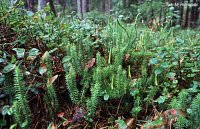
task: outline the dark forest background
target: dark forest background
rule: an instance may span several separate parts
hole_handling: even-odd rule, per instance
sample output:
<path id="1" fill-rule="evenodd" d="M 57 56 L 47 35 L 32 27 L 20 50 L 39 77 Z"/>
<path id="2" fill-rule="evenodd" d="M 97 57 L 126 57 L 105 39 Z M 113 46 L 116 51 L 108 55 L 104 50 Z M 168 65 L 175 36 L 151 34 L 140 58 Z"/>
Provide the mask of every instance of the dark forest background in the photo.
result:
<path id="1" fill-rule="evenodd" d="M 173 20 L 172 24 L 175 25 L 181 25 L 183 28 L 188 27 L 199 27 L 200 21 L 200 1 L 198 0 L 24 0 L 25 4 L 25 8 L 33 12 L 40 10 L 49 2 L 52 11 L 55 15 L 62 14 L 66 15 L 69 14 L 74 11 L 78 13 L 80 17 L 82 17 L 89 13 L 102 13 L 115 15 L 117 14 L 125 16 L 123 18 L 128 22 L 132 22 L 133 18 L 139 13 L 141 13 L 143 17 L 142 18 L 147 24 L 151 24 L 152 22 L 156 22 L 160 24 L 165 23 L 163 22 L 167 19 L 171 19 Z"/>

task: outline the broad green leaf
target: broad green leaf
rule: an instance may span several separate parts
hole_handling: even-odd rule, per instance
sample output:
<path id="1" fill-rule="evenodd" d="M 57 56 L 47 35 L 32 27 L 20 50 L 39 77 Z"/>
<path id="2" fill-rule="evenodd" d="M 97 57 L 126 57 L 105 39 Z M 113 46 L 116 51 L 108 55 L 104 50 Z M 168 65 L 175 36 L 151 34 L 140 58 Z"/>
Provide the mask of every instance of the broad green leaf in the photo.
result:
<path id="1" fill-rule="evenodd" d="M 176 25 L 175 28 L 178 29 L 182 27 L 180 25 Z M 180 19 L 180 15 L 178 15 L 179 17 Z"/>
<path id="2" fill-rule="evenodd" d="M 177 63 L 179 62 L 175 61 L 171 63 L 173 64 L 171 65 L 177 66 L 179 64 Z"/>
<path id="3" fill-rule="evenodd" d="M 194 67 L 194 65 L 195 64 L 186 62 L 185 65 L 185 66 L 190 67 Z"/>
<path id="4" fill-rule="evenodd" d="M 175 8 L 172 6 L 168 9 L 171 11 L 174 11 Z"/>
<path id="5" fill-rule="evenodd" d="M 17 128 L 17 124 L 12 124 L 14 125 L 11 125 L 9 129 L 15 129 L 16 126 Z"/>
<path id="6" fill-rule="evenodd" d="M 193 112 L 191 108 L 189 108 L 188 110 L 187 108 L 187 113 L 189 114 L 193 114 L 191 113 Z"/>
<path id="7" fill-rule="evenodd" d="M 27 60 L 30 60 L 31 61 L 35 59 L 38 54 L 39 56 L 39 50 L 35 48 L 31 48 L 33 49 L 29 50 L 29 54 L 28 55 Z"/>
<path id="8" fill-rule="evenodd" d="M 177 84 L 178 82 L 178 80 L 173 80 L 173 84 Z"/>
<path id="9" fill-rule="evenodd" d="M 17 59 L 16 59 L 14 55 L 12 55 L 12 58 L 10 63 L 15 63 Z"/>
<path id="10" fill-rule="evenodd" d="M 137 95 L 138 93 L 139 95 L 139 90 L 138 89 L 134 89 L 130 91 L 130 94 L 133 96 Z"/>
<path id="11" fill-rule="evenodd" d="M 5 107 L 4 105 L 1 112 L 4 117 L 7 113 L 10 107 L 9 105 L 5 105 Z"/>
<path id="12" fill-rule="evenodd" d="M 63 67 L 65 71 L 69 70 L 70 64 L 69 63 L 65 63 L 64 62 Z"/>
<path id="13" fill-rule="evenodd" d="M 104 99 L 106 102 L 109 98 L 109 95 L 107 94 L 104 95 Z"/>
<path id="14" fill-rule="evenodd" d="M 158 64 L 160 62 L 155 58 L 151 58 L 149 63 L 153 65 L 154 64 Z"/>
<path id="15" fill-rule="evenodd" d="M 163 72 L 163 68 L 160 67 L 155 70 L 155 74 L 157 75 Z"/>
<path id="16" fill-rule="evenodd" d="M 196 74 L 192 73 L 194 74 L 189 74 L 186 76 L 190 78 L 196 76 Z"/>
<path id="17" fill-rule="evenodd" d="M 35 48 L 33 48 L 29 50 L 29 55 L 27 56 L 37 56 L 39 52 L 39 50 Z"/>
<path id="18" fill-rule="evenodd" d="M 176 74 L 177 73 L 169 72 L 165 75 L 169 78 L 174 78 Z"/>
<path id="19" fill-rule="evenodd" d="M 0 86 L 2 84 L 5 79 L 3 75 L 2 76 L 0 72 Z"/>
<path id="20" fill-rule="evenodd" d="M 31 74 L 29 71 L 25 71 L 25 75 L 27 75 L 27 76 Z"/>
<path id="21" fill-rule="evenodd" d="M 39 72 L 42 76 L 47 70 L 46 65 L 44 63 L 43 65 L 39 67 Z"/>
<path id="22" fill-rule="evenodd" d="M 6 61 L 2 58 L 0 58 L 0 63 L 4 62 Z"/>
<path id="23" fill-rule="evenodd" d="M 118 119 L 119 120 L 115 120 L 116 124 L 117 122 L 119 127 L 117 128 L 122 129 L 126 129 L 127 127 L 126 123 L 122 120 Z"/>
<path id="24" fill-rule="evenodd" d="M 183 44 L 184 42 L 184 40 L 180 38 L 176 38 L 176 43 L 179 43 Z"/>
<path id="25" fill-rule="evenodd" d="M 139 113 L 142 109 L 142 107 L 138 106 L 136 107 L 134 107 L 131 111 L 132 114 L 135 115 Z"/>
<path id="26" fill-rule="evenodd" d="M 66 56 L 62 59 L 62 63 L 64 63 L 68 62 L 71 58 L 70 56 Z"/>
<path id="27" fill-rule="evenodd" d="M 191 68 L 191 71 L 194 72 L 200 72 L 200 70 L 199 70 L 195 68 Z"/>
<path id="28" fill-rule="evenodd" d="M 187 92 L 195 93 L 199 92 L 198 85 L 193 84 L 191 88 L 187 89 L 189 91 Z"/>
<path id="29" fill-rule="evenodd" d="M 163 62 L 159 65 L 164 68 L 169 68 L 170 67 L 168 63 L 169 62 Z"/>
<path id="30" fill-rule="evenodd" d="M 28 125 L 28 120 L 26 120 L 26 121 L 22 123 L 21 127 L 24 128 Z"/>
<path id="31" fill-rule="evenodd" d="M 15 69 L 16 65 L 14 64 L 9 64 L 3 68 L 3 73 L 8 73 L 14 69 Z"/>
<path id="32" fill-rule="evenodd" d="M 24 57 L 25 49 L 23 48 L 13 48 L 12 50 L 16 51 L 17 57 L 18 58 L 23 58 Z"/>
<path id="33" fill-rule="evenodd" d="M 166 96 L 160 96 L 159 98 L 154 101 L 157 102 L 160 104 L 164 103 L 166 99 Z"/>
<path id="34" fill-rule="evenodd" d="M 11 116 L 13 113 L 13 108 L 12 107 L 8 109 L 10 110 L 7 111 L 7 114 Z"/>
<path id="35" fill-rule="evenodd" d="M 192 85 L 197 87 L 200 86 L 200 83 L 197 81 L 193 81 L 193 84 Z"/>
<path id="36" fill-rule="evenodd" d="M 123 15 L 119 15 L 118 18 L 120 18 L 120 19 L 124 17 Z"/>
<path id="37" fill-rule="evenodd" d="M 160 58 L 164 58 L 166 54 L 162 51 L 160 51 L 157 53 Z"/>

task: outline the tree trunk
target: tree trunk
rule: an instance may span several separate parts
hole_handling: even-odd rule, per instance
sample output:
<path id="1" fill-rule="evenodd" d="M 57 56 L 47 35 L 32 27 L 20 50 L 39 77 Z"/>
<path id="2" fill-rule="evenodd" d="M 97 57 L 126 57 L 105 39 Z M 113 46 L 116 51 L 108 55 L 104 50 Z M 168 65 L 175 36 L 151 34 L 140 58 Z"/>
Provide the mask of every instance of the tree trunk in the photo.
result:
<path id="1" fill-rule="evenodd" d="M 123 0 L 123 7 L 126 8 L 127 4 L 126 5 L 126 0 Z"/>
<path id="2" fill-rule="evenodd" d="M 10 0 L 10 4 L 13 5 L 18 1 L 16 0 Z"/>
<path id="3" fill-rule="evenodd" d="M 191 19 L 191 15 L 192 17 L 191 13 L 193 13 L 191 11 L 192 7 L 190 5 L 188 8 L 188 15 L 187 20 L 188 18 L 188 22 L 187 26 L 190 27 L 191 27 L 191 22 L 192 24 Z M 192 2 L 191 3 L 194 1 L 193 0 L 189 0 L 188 3 Z"/>
<path id="4" fill-rule="evenodd" d="M 111 1 L 109 0 L 103 0 L 103 9 L 104 13 L 110 14 L 108 13 L 110 13 L 111 5 Z"/>
<path id="5" fill-rule="evenodd" d="M 24 0 L 25 6 L 26 9 L 30 11 L 35 12 L 34 7 L 34 0 Z"/>
<path id="6" fill-rule="evenodd" d="M 29 7 L 32 12 L 36 12 L 37 10 L 35 8 L 35 4 L 36 4 L 34 0 L 27 0 L 29 1 L 28 5 L 29 3 Z"/>
<path id="7" fill-rule="evenodd" d="M 63 14 L 65 15 L 65 10 L 68 6 L 67 2 L 65 1 L 67 0 L 57 0 L 57 2 L 61 5 Z"/>
<path id="8" fill-rule="evenodd" d="M 81 16 L 82 18 L 82 9 L 81 0 L 77 0 L 77 12 L 80 18 Z"/>
<path id="9" fill-rule="evenodd" d="M 87 0 L 82 0 L 82 13 L 83 15 L 87 12 L 89 11 L 89 1 Z"/>
<path id="10" fill-rule="evenodd" d="M 197 24 L 199 13 L 198 8 L 200 7 L 200 3 L 198 4 L 197 0 L 194 0 L 194 4 L 196 4 L 198 5 L 194 7 L 194 12 L 193 13 L 192 20 L 194 23 L 194 27 L 196 27 L 198 23 Z"/>
<path id="11" fill-rule="evenodd" d="M 54 15 L 55 16 L 57 16 L 55 8 L 53 1 L 54 0 L 49 0 L 50 8 Z"/>
<path id="12" fill-rule="evenodd" d="M 38 11 L 42 10 L 46 5 L 47 4 L 47 0 L 38 0 Z"/>
<path id="13" fill-rule="evenodd" d="M 185 17 L 184 22 L 185 20 L 184 27 L 188 27 L 188 19 L 189 11 L 189 7 L 187 5 L 186 10 Z M 187 4 L 188 3 L 191 1 L 189 0 L 188 0 Z"/>
<path id="14" fill-rule="evenodd" d="M 197 15 L 196 13 L 197 18 L 196 22 L 197 20 L 197 26 L 200 31 L 200 11 L 197 9 Z M 200 2 L 198 2 L 198 7 L 197 8 L 200 8 Z"/>
<path id="15" fill-rule="evenodd" d="M 182 24 L 184 19 L 183 20 L 184 16 L 184 6 L 181 6 L 180 9 L 180 21 L 179 22 L 181 23 L 178 23 L 182 26 L 184 25 Z M 180 3 L 180 4 L 184 4 L 184 0 L 181 0 Z"/>

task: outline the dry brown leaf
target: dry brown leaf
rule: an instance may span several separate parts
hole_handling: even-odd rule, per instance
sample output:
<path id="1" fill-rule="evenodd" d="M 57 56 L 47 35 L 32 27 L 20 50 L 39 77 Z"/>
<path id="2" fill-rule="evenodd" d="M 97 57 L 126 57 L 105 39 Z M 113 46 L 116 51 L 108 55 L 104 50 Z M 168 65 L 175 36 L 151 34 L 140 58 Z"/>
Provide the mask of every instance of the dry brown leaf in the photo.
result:
<path id="1" fill-rule="evenodd" d="M 42 55 L 41 60 L 43 61 L 49 57 L 49 52 L 47 51 Z"/>
<path id="2" fill-rule="evenodd" d="M 41 62 L 39 69 L 39 73 L 42 75 L 47 72 L 47 69 L 46 64 L 42 63 Z"/>
<path id="3" fill-rule="evenodd" d="M 27 59 L 28 61 L 32 61 L 36 59 L 36 56 L 28 56 Z"/>
<path id="4" fill-rule="evenodd" d="M 135 119 L 133 118 L 129 118 L 128 120 L 127 118 L 125 122 L 127 126 L 127 129 L 131 129 L 135 128 Z"/>
<path id="5" fill-rule="evenodd" d="M 125 57 L 125 61 L 129 61 L 128 60 L 130 56 L 130 54 L 126 54 Z"/>
<path id="6" fill-rule="evenodd" d="M 179 115 L 182 116 L 184 116 L 185 118 L 186 114 L 183 110 L 171 109 L 169 110 L 167 110 L 163 113 L 163 117 L 162 115 L 164 125 L 167 127 L 169 126 L 171 128 L 174 123 L 176 122 Z"/>
<path id="7" fill-rule="evenodd" d="M 163 113 L 166 115 L 179 116 L 177 115 L 186 116 L 186 114 L 183 110 L 171 109 L 169 110 L 167 110 Z"/>
<path id="8" fill-rule="evenodd" d="M 50 78 L 48 78 L 47 83 L 49 84 L 53 84 L 53 83 L 58 77 L 58 75 L 56 75 Z"/>
<path id="9" fill-rule="evenodd" d="M 51 125 L 51 129 L 57 129 L 56 125 L 54 123 Z"/>
<path id="10" fill-rule="evenodd" d="M 93 66 L 95 63 L 96 59 L 95 58 L 91 58 L 93 59 L 90 59 L 87 63 L 85 67 L 89 69 L 89 68 L 93 67 Z"/>
<path id="11" fill-rule="evenodd" d="M 184 60 L 183 56 L 180 60 L 180 62 L 181 64 Z"/>
<path id="12" fill-rule="evenodd" d="M 62 125 L 65 126 L 69 125 L 71 122 L 72 121 L 67 120 L 65 121 L 64 121 Z"/>
<path id="13" fill-rule="evenodd" d="M 64 116 L 64 112 L 59 112 L 61 113 L 57 114 L 57 117 L 63 117 Z"/>

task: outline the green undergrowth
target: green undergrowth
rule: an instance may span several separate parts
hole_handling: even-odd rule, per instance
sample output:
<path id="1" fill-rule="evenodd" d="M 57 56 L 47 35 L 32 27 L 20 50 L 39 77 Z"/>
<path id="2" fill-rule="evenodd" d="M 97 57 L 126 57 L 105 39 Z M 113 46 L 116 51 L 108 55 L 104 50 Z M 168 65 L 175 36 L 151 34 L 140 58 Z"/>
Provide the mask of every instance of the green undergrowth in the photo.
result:
<path id="1" fill-rule="evenodd" d="M 125 24 L 119 19 L 107 19 L 104 25 L 91 18 L 87 18 L 80 20 L 73 14 L 69 17 L 65 18 L 53 17 L 48 6 L 43 11 L 33 14 L 24 10 L 21 6 L 22 3 L 18 3 L 9 9 L 8 6 L 1 6 L 0 17 L 1 26 L 12 30 L 0 33 L 0 67 L 2 71 L 0 82 L 4 94 L 9 98 L 9 102 L 0 109 L 4 117 L 13 116 L 12 125 L 7 126 L 15 126 L 23 128 L 31 127 L 36 116 L 35 110 L 31 102 L 42 103 L 37 105 L 36 110 L 43 111 L 48 122 L 46 123 L 55 122 L 58 112 L 66 109 L 66 105 L 72 104 L 82 108 L 84 110 L 83 117 L 87 122 L 92 123 L 102 117 L 113 118 L 116 120 L 120 117 L 133 117 L 137 124 L 146 126 L 147 128 L 160 125 L 165 127 L 169 127 L 169 121 L 165 122 L 163 116 L 160 123 L 158 124 L 150 118 L 157 112 L 165 112 L 167 120 L 172 120 L 171 116 L 164 111 L 173 109 L 182 111 L 185 115 L 176 114 L 173 117 L 177 118 L 177 122 L 171 126 L 178 128 L 197 128 L 200 124 L 200 109 L 199 104 L 200 84 L 200 57 L 199 53 L 200 49 L 200 32 L 193 30 L 182 30 L 179 26 L 171 27 L 161 27 L 156 31 L 146 28 L 138 27 L 137 15 L 133 24 Z M 11 40 L 4 36 L 12 32 L 16 36 Z M 109 115 L 102 115 L 102 112 L 108 112 Z"/>

